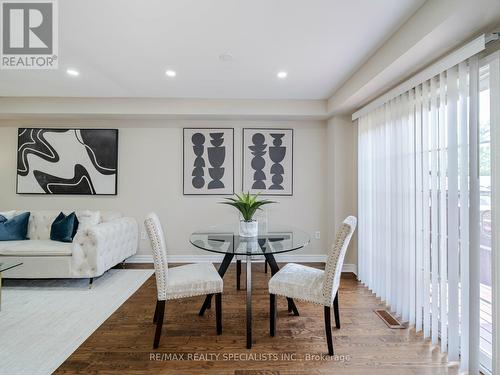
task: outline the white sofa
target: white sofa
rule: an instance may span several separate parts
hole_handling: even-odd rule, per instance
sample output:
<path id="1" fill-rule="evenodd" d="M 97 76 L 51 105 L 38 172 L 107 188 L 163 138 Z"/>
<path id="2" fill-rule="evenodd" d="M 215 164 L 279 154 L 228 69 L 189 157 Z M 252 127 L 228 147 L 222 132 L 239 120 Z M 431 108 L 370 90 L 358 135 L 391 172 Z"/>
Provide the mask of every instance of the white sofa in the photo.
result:
<path id="1" fill-rule="evenodd" d="M 0 262 L 20 261 L 23 266 L 16 267 L 2 273 L 2 277 L 7 278 L 91 278 L 98 277 L 108 270 L 136 253 L 138 245 L 138 226 L 135 219 L 128 217 L 123 217 L 120 213 L 101 211 L 75 211 L 81 223 L 72 243 L 59 242 L 50 240 L 50 232 L 52 223 L 60 211 L 37 211 L 22 210 L 14 212 L 16 215 L 27 211 L 31 212 L 29 221 L 28 234 L 29 240 L 19 241 L 0 241 Z M 63 209 L 64 214 L 71 213 Z"/>

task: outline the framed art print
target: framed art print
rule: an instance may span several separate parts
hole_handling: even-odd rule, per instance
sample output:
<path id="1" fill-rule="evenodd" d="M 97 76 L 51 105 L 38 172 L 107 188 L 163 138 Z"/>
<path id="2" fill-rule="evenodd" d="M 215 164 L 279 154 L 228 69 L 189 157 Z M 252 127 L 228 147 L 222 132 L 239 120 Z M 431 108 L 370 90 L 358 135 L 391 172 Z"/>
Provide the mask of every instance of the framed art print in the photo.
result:
<path id="1" fill-rule="evenodd" d="M 17 194 L 24 194 L 115 195 L 117 194 L 118 135 L 118 129 L 72 129 L 50 128 L 18 128 L 17 168 Z"/>
<path id="2" fill-rule="evenodd" d="M 243 154 L 242 187 L 244 192 L 259 193 L 266 195 L 293 195 L 293 129 L 277 129 L 267 128 L 265 129 L 243 128 Z"/>
<path id="3" fill-rule="evenodd" d="M 234 129 L 230 128 L 183 128 L 183 191 L 184 195 L 230 195 L 234 194 Z"/>

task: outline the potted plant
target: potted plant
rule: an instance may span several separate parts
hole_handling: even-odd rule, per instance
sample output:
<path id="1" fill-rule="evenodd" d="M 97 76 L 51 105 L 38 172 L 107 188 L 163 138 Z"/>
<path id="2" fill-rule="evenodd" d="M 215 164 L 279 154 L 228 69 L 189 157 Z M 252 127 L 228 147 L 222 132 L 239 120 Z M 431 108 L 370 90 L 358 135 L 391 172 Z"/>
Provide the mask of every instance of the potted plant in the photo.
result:
<path id="1" fill-rule="evenodd" d="M 258 235 L 258 222 L 252 218 L 258 209 L 259 211 L 263 205 L 274 203 L 276 202 L 268 200 L 258 200 L 259 194 L 253 195 L 249 193 L 242 193 L 241 195 L 235 194 L 235 197 L 225 198 L 228 202 L 221 202 L 219 203 L 230 205 L 236 208 L 242 214 L 242 220 L 240 220 L 239 233 L 241 237 L 253 237 Z"/>

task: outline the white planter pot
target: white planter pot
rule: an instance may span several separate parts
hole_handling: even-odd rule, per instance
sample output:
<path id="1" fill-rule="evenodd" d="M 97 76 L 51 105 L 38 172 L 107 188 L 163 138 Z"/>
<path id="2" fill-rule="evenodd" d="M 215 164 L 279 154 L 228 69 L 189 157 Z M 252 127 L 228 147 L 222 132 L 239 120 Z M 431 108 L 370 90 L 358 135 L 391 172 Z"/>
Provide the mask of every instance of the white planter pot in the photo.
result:
<path id="1" fill-rule="evenodd" d="M 254 237 L 258 235 L 258 223 L 256 220 L 248 221 L 241 220 L 240 222 L 239 231 L 239 235 L 242 237 Z"/>

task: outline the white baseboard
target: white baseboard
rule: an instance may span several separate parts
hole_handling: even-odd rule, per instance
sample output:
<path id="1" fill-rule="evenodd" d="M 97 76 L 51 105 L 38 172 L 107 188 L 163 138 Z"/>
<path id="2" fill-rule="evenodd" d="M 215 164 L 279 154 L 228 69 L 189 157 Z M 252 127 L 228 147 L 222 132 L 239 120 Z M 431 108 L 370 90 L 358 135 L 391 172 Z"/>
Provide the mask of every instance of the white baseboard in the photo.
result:
<path id="1" fill-rule="evenodd" d="M 168 256 L 168 261 L 171 263 L 195 263 L 204 262 L 219 263 L 222 261 L 223 255 L 172 255 Z M 275 257 L 277 262 L 288 262 L 305 263 L 326 262 L 326 255 L 316 255 L 298 254 L 294 255 L 278 254 Z M 139 254 L 133 256 L 126 260 L 127 263 L 153 263 L 152 254 Z M 357 274 L 357 266 L 354 264 L 344 264 L 341 272 L 347 272 Z M 261 256 L 254 262 L 263 262 L 264 260 Z"/>
<path id="2" fill-rule="evenodd" d="M 351 273 L 355 274 L 357 277 L 357 265 L 355 264 L 343 264 L 342 271 L 342 272 Z"/>

